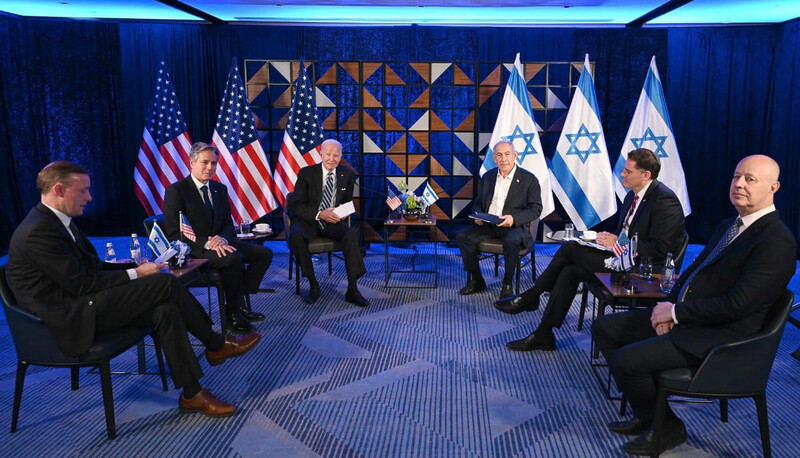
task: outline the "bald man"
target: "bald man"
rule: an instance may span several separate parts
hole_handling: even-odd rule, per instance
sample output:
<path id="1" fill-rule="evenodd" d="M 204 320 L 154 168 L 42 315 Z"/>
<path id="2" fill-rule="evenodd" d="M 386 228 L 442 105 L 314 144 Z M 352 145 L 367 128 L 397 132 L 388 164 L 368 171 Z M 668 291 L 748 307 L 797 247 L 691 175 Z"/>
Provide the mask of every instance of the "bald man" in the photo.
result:
<path id="1" fill-rule="evenodd" d="M 742 159 L 735 169 L 729 192 L 730 199 L 739 216 L 723 221 L 693 264 L 684 272 L 664 301 L 651 310 L 637 310 L 600 317 L 593 323 L 592 334 L 605 358 L 621 392 L 627 396 L 634 414 L 634 419 L 609 423 L 609 429 L 615 433 L 639 436 L 622 446 L 626 452 L 635 455 L 650 455 L 652 444 L 652 424 L 655 412 L 656 390 L 654 376 L 662 370 L 685 367 L 698 367 L 712 347 L 748 337 L 760 332 L 769 308 L 782 293 L 795 272 L 795 241 L 793 235 L 781 220 L 774 206 L 774 196 L 780 187 L 778 163 L 766 156 L 754 155 Z M 687 434 L 683 423 L 668 406 L 659 453 L 686 442 Z"/>

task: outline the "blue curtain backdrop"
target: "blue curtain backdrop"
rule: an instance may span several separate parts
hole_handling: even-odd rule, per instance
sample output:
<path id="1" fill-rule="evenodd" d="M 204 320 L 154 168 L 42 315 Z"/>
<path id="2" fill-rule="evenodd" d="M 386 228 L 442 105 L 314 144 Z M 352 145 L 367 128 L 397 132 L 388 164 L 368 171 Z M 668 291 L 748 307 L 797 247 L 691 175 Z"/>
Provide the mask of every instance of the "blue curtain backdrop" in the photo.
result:
<path id="1" fill-rule="evenodd" d="M 470 61 L 512 60 L 518 50 L 524 61 L 575 61 L 588 52 L 596 65 L 596 87 L 611 159 L 615 160 L 632 115 L 651 55 L 656 55 L 688 183 L 694 213 L 686 223 L 693 241 L 702 242 L 716 222 L 732 214 L 726 192 L 735 163 L 744 155 L 766 152 L 782 165 L 782 189 L 778 195 L 778 207 L 792 230 L 797 233 L 800 215 L 797 205 L 800 131 L 800 21 L 768 26 L 658 29 L 572 29 L 417 27 L 288 27 L 245 25 L 222 26 L 32 19 L 0 14 L 0 148 L 0 168 L 7 190 L 0 194 L 0 252 L 5 250 L 14 228 L 39 198 L 33 184 L 37 172 L 46 162 L 65 157 L 88 165 L 94 177 L 94 201 L 80 224 L 91 234 L 120 234 L 140 231 L 144 212 L 132 192 L 132 172 L 142 133 L 145 108 L 152 96 L 156 64 L 163 59 L 168 63 L 193 141 L 210 139 L 226 74 L 234 57 L 241 66 L 245 58 L 329 60 Z M 551 157 L 555 145 L 545 145 L 546 156 Z"/>

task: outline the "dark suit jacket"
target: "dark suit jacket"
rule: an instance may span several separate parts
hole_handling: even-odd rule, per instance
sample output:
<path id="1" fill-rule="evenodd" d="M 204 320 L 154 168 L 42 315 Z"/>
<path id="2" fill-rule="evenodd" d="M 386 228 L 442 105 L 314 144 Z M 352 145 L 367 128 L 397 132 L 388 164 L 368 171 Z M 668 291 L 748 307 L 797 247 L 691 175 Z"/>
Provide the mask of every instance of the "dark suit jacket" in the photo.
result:
<path id="1" fill-rule="evenodd" d="M 210 237 L 218 235 L 226 239 L 229 244 L 235 244 L 237 240 L 232 222 L 231 211 L 227 188 L 224 184 L 211 180 L 208 183 L 213 205 L 213 221 L 209 217 L 200 194 L 190 176 L 170 185 L 166 190 L 164 202 L 164 230 L 168 240 L 180 240 L 179 212 L 182 211 L 191 225 L 197 239 L 194 243 L 184 237 L 183 241 L 189 245 L 194 256 L 200 256 L 204 251 L 204 246 Z"/>
<path id="2" fill-rule="evenodd" d="M 668 253 L 676 254 L 685 238 L 684 218 L 682 206 L 674 192 L 661 182 L 653 180 L 638 207 L 631 223 L 628 234 L 629 238 L 638 233 L 638 241 L 637 250 L 640 256 L 650 256 L 655 264 L 663 264 Z M 634 198 L 635 194 L 631 191 L 626 196 L 620 210 L 616 234 L 620 234 L 624 222 Z"/>
<path id="3" fill-rule="evenodd" d="M 776 211 L 762 217 L 744 231 L 725 248 L 718 258 L 698 272 L 691 283 L 683 301 L 676 304 L 675 310 L 678 323 L 669 334 L 675 345 L 699 357 L 703 357 L 712 347 L 752 335 L 760 330 L 769 307 L 782 293 L 795 272 L 795 239 Z M 666 300 L 675 303 L 684 283 L 710 253 L 733 222 L 733 218 L 721 223 L 704 249 L 691 266 L 683 272 Z"/>
<path id="4" fill-rule="evenodd" d="M 517 166 L 513 180 L 511 184 L 503 207 L 502 214 L 514 217 L 514 226 L 523 232 L 525 246 L 529 246 L 532 241 L 530 234 L 530 223 L 539 217 L 542 211 L 541 192 L 539 182 L 534 175 L 521 167 Z M 498 167 L 484 173 L 479 197 L 476 203 L 476 211 L 483 212 L 488 212 L 493 196 L 499 170 Z"/>
<path id="5" fill-rule="evenodd" d="M 75 241 L 55 214 L 48 208 L 40 203 L 28 213 L 11 238 L 7 271 L 7 278 L 11 289 L 22 307 L 41 317 L 52 332 L 61 350 L 68 356 L 80 355 L 88 349 L 95 337 L 95 296 L 97 292 L 130 282 L 129 275 L 123 270 L 136 266 L 132 264 L 109 264 L 101 261 L 90 241 L 78 231 Z"/>
<path id="6" fill-rule="evenodd" d="M 310 224 L 316 224 L 316 218 L 322 198 L 322 178 L 323 168 L 322 163 L 300 168 L 288 210 L 293 217 L 298 218 Z M 352 172 L 347 168 L 341 165 L 336 168 L 336 189 L 335 206 L 340 205 L 352 200 L 354 191 L 355 178 Z"/>

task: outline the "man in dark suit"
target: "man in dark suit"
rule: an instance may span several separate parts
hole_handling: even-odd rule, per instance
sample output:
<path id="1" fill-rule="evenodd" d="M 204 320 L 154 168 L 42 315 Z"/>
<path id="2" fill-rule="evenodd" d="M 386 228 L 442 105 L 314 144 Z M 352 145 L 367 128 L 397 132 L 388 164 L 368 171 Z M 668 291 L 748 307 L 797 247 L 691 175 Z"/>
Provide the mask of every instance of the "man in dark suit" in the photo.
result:
<path id="1" fill-rule="evenodd" d="M 652 424 L 655 410 L 656 390 L 655 378 L 660 371 L 672 368 L 699 366 L 709 351 L 715 346 L 746 338 L 759 332 L 769 308 L 785 289 L 795 271 L 795 241 L 793 235 L 780 219 L 773 203 L 774 195 L 780 187 L 778 163 L 766 156 L 757 155 L 744 158 L 736 167 L 729 191 L 730 200 L 738 212 L 738 217 L 726 220 L 719 226 L 704 249 L 689 268 L 684 271 L 664 301 L 651 310 L 637 310 L 600 317 L 593 323 L 592 334 L 607 362 L 620 390 L 627 396 L 635 416 L 632 420 L 610 423 L 609 428 L 616 433 L 639 436 L 622 447 L 626 452 L 637 455 L 650 455 L 652 443 Z M 684 423 L 667 407 L 663 440 L 658 453 L 686 442 L 687 435 Z"/>
<path id="2" fill-rule="evenodd" d="M 91 199 L 89 174 L 83 167 L 69 161 L 57 161 L 45 167 L 37 176 L 37 187 L 41 193 L 41 203 L 31 210 L 12 236 L 7 269 L 7 280 L 21 307 L 38 315 L 53 333 L 59 347 L 66 356 L 79 356 L 86 352 L 97 335 L 110 333 L 127 326 L 149 327 L 155 330 L 164 350 L 175 386 L 184 390 L 178 401 L 181 412 L 196 411 L 212 416 L 228 416 L 234 413 L 235 407 L 216 398 L 200 386 L 199 381 L 203 374 L 188 338 L 187 331 L 197 337 L 206 347 L 206 358 L 211 365 L 221 364 L 225 359 L 244 354 L 255 346 L 261 336 L 256 334 L 234 338 L 224 337 L 214 332 L 202 307 L 172 274 L 159 273 L 163 265 L 151 263 L 119 265 L 101 262 L 92 244 L 78 229 L 71 218 L 82 215 L 85 206 Z"/>
<path id="3" fill-rule="evenodd" d="M 193 145 L 190 151 L 191 176 L 170 185 L 166 190 L 164 201 L 164 220 L 166 236 L 171 240 L 182 240 L 190 246 L 192 257 L 209 259 L 208 267 L 220 271 L 225 292 L 225 301 L 229 324 L 234 331 L 247 333 L 254 330 L 249 321 L 264 321 L 264 314 L 252 312 L 245 307 L 244 295 L 257 293 L 264 275 L 271 263 L 273 254 L 269 248 L 259 245 L 238 242 L 233 225 L 227 187 L 213 179 L 218 163 L 218 153 L 214 146 L 199 142 Z M 181 236 L 179 217 L 181 210 L 188 220 L 195 234 L 195 241 Z"/>
<path id="4" fill-rule="evenodd" d="M 359 247 L 358 231 L 348 226 L 347 220 L 336 215 L 333 210 L 337 206 L 352 201 L 355 181 L 353 173 L 345 167 L 339 165 L 342 157 L 342 146 L 337 140 L 327 139 L 321 145 L 320 154 L 323 161 L 319 164 L 301 168 L 298 174 L 291 200 L 287 205 L 287 210 L 293 218 L 290 236 L 290 245 L 303 275 L 309 280 L 309 291 L 306 301 L 311 304 L 316 303 L 321 294 L 319 285 L 316 278 L 308 246 L 309 241 L 316 237 L 322 236 L 342 242 L 348 281 L 348 288 L 345 295 L 345 301 L 364 308 L 370 304 L 358 290 L 357 281 L 366 271 Z"/>
<path id="5" fill-rule="evenodd" d="M 541 193 L 539 182 L 533 174 L 516 165 L 517 152 L 510 141 L 502 141 L 493 146 L 493 155 L 497 167 L 485 173 L 482 180 L 480 194 L 475 206 L 476 212 L 493 214 L 503 220 L 499 224 L 493 224 L 474 219 L 475 225 L 457 233 L 457 240 L 466 272 L 468 273 L 468 282 L 459 292 L 463 295 L 470 295 L 484 290 L 487 287 L 480 271 L 478 243 L 488 238 L 500 238 L 503 245 L 505 268 L 500 297 L 504 298 L 513 295 L 512 285 L 513 277 L 519 258 L 520 249 L 530 247 L 533 243 L 530 231 L 530 224 L 540 216 L 542 208 Z"/>
<path id="6" fill-rule="evenodd" d="M 680 202 L 671 189 L 656 180 L 660 170 L 660 164 L 656 156 L 648 149 L 637 149 L 629 153 L 622 176 L 624 187 L 633 191 L 628 193 L 620 210 L 616 233 L 601 232 L 597 236 L 597 243 L 608 248 L 612 248 L 623 230 L 631 237 L 638 235 L 637 251 L 639 256 L 650 256 L 655 264 L 662 264 L 669 253 L 675 253 L 685 240 L 684 217 Z M 525 338 L 508 342 L 507 347 L 512 350 L 521 351 L 541 350 L 551 351 L 556 349 L 556 341 L 552 328 L 561 326 L 576 294 L 579 282 L 592 280 L 594 272 L 610 271 L 605 265 L 605 260 L 614 256 L 611 252 L 581 245 L 571 240 L 561 247 L 533 287 L 516 297 L 496 302 L 495 307 L 502 312 L 511 314 L 537 310 L 539 296 L 546 291 L 550 292 L 549 300 L 540 324 L 534 332 Z"/>

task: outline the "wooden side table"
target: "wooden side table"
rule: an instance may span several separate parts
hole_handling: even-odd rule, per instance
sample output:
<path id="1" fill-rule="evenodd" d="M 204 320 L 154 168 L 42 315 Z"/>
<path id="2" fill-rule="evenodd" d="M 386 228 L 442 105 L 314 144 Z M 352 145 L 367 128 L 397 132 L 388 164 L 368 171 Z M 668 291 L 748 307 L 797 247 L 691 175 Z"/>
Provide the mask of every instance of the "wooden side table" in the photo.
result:
<path id="1" fill-rule="evenodd" d="M 438 236 L 436 224 L 436 216 L 431 214 L 427 219 L 420 218 L 414 221 L 407 220 L 402 216 L 396 219 L 388 219 L 384 221 L 383 230 L 385 254 L 385 288 L 438 288 Z M 429 229 L 432 241 L 434 245 L 434 271 L 424 271 L 416 269 L 416 251 L 412 256 L 412 268 L 409 270 L 390 270 L 388 247 L 389 242 L 388 237 L 388 227 L 425 228 Z M 434 281 L 433 286 L 389 286 L 389 281 L 392 273 L 419 274 L 434 274 Z"/>

